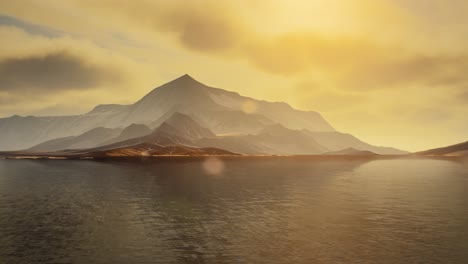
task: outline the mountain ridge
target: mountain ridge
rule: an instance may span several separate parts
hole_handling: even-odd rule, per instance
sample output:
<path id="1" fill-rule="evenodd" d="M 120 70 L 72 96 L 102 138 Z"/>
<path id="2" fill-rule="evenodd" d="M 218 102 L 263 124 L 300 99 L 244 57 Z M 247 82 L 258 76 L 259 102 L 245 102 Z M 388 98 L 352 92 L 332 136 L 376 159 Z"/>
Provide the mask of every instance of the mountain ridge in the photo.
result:
<path id="1" fill-rule="evenodd" d="M 342 149 L 342 150 L 327 152 L 322 155 L 339 156 L 371 156 L 380 155 L 371 151 L 365 150 L 360 150 L 352 148 L 351 148 Z"/>
<path id="2" fill-rule="evenodd" d="M 98 105 L 86 114 L 71 116 L 41 117 L 21 117 L 17 116 L 0 119 L 0 150 L 25 149 L 57 138 L 78 137 L 97 127 L 105 127 L 111 129 L 129 128 L 134 124 L 140 124 L 138 131 L 128 136 L 117 136 L 111 137 L 95 147 L 106 148 L 126 147 L 144 142 L 156 144 L 170 144 L 206 147 L 227 146 L 229 151 L 245 150 L 246 153 L 285 154 L 317 154 L 342 148 L 359 146 L 379 151 L 384 150 L 358 140 L 352 144 L 343 139 L 342 134 L 336 134 L 333 139 L 328 141 L 313 133 L 339 133 L 317 112 L 296 110 L 286 103 L 259 100 L 244 96 L 234 92 L 208 86 L 186 74 L 176 79 L 155 88 L 133 104 L 128 105 L 108 104 Z M 401 151 L 389 148 L 388 152 L 401 154 Z M 219 137 L 223 134 L 238 135 L 237 137 Z M 332 143 L 341 136 L 341 145 Z M 272 129 L 275 125 L 277 130 L 272 135 Z M 245 104 L 249 104 L 249 109 L 245 109 Z M 270 133 L 264 133 L 270 128 Z"/>
<path id="3" fill-rule="evenodd" d="M 465 141 L 465 142 L 438 148 L 428 150 L 414 153 L 415 155 L 432 156 L 467 156 L 468 158 L 468 141 Z"/>
<path id="4" fill-rule="evenodd" d="M 108 138 L 116 136 L 120 133 L 121 129 L 114 129 L 108 128 L 98 127 L 84 133 L 80 135 L 54 139 L 41 143 L 32 147 L 27 150 L 32 151 L 54 151 L 68 149 L 83 149 L 90 148 L 101 143 Z"/>

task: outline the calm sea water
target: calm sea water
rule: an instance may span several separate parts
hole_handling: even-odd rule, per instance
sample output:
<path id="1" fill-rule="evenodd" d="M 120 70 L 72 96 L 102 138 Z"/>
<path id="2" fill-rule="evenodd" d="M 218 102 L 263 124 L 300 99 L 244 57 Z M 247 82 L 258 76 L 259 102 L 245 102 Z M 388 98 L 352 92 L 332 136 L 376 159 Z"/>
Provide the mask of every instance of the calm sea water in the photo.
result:
<path id="1" fill-rule="evenodd" d="M 426 263 L 468 263 L 468 164 L 460 161 L 422 159 L 404 160 L 330 160 L 280 158 L 276 159 L 251 160 L 245 159 L 223 160 L 224 169 L 217 175 L 208 174 L 200 161 L 117 163 L 85 161 L 56 161 L 0 160 L 0 263 Z"/>

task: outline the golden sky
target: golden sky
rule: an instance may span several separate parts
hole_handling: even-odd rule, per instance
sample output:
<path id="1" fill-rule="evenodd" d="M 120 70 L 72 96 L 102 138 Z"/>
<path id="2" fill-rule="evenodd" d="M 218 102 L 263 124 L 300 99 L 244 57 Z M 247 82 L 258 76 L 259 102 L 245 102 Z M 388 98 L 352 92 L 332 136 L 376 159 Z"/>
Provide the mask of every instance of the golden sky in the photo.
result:
<path id="1" fill-rule="evenodd" d="M 56 115 L 83 113 L 102 103 L 132 103 L 157 86 L 186 73 L 208 85 L 238 92 L 246 96 L 273 101 L 284 101 L 299 109 L 319 111 L 338 131 L 351 133 L 372 144 L 392 146 L 407 150 L 419 150 L 456 143 L 468 140 L 468 18 L 468 2 L 464 0 L 227 0 L 220 1 L 89 0 L 18 0 L 0 2 L 0 117 L 14 115 Z"/>

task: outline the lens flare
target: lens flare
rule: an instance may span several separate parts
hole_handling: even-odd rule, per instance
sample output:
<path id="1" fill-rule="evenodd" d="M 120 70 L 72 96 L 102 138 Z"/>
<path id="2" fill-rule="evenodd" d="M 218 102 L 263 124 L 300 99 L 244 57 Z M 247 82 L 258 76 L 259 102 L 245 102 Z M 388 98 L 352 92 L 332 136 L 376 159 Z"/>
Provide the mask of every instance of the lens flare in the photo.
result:
<path id="1" fill-rule="evenodd" d="M 252 114 L 256 112 L 257 110 L 257 105 L 254 101 L 250 100 L 244 101 L 241 107 L 243 112 L 247 114 Z"/>
<path id="2" fill-rule="evenodd" d="M 210 157 L 206 159 L 203 164 L 203 168 L 207 174 L 214 175 L 216 176 L 221 175 L 224 170 L 225 166 L 223 161 L 216 157 Z"/>

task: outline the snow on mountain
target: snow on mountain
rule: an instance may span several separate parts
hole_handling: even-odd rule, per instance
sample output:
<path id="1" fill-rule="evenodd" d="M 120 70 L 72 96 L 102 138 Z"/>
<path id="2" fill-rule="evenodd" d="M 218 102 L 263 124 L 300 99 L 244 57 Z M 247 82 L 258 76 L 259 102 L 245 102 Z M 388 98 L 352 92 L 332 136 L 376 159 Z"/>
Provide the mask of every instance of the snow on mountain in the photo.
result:
<path id="1" fill-rule="evenodd" d="M 146 142 L 153 144 L 182 144 L 219 147 L 227 146 L 227 150 L 242 153 L 307 154 L 315 154 L 352 147 L 359 150 L 367 150 L 382 154 L 402 154 L 400 150 L 372 146 L 349 135 L 338 132 L 317 112 L 297 110 L 285 103 L 269 102 L 246 97 L 233 92 L 207 86 L 197 81 L 188 75 L 184 75 L 174 80 L 154 89 L 134 104 L 128 105 L 98 105 L 91 111 L 83 115 L 67 116 L 37 117 L 30 116 L 26 117 L 15 116 L 0 119 L 0 150 L 24 149 L 52 139 L 67 138 L 52 142 L 53 143 L 75 139 L 84 133 L 98 127 L 119 129 L 126 128 L 119 134 L 109 138 L 97 145 L 120 147 Z M 156 128 L 153 132 L 149 128 Z"/>
<path id="2" fill-rule="evenodd" d="M 215 133 L 255 133 L 259 131 L 266 125 L 281 123 L 287 127 L 294 128 L 304 128 L 322 131 L 333 131 L 333 129 L 318 113 L 298 111 L 283 103 L 272 103 L 241 96 L 236 93 L 206 86 L 186 74 L 153 90 L 133 105 L 98 105 L 91 111 L 83 115 L 38 117 L 31 116 L 25 117 L 15 116 L 0 119 L 0 150 L 25 149 L 45 141 L 62 137 L 77 136 L 96 127 L 118 128 L 128 126 L 133 123 L 144 124 L 150 126 L 165 116 L 169 116 L 176 112 L 190 115 L 202 125 Z M 256 105 L 257 112 L 251 114 L 243 113 L 242 108 L 242 103 L 248 101 Z"/>

